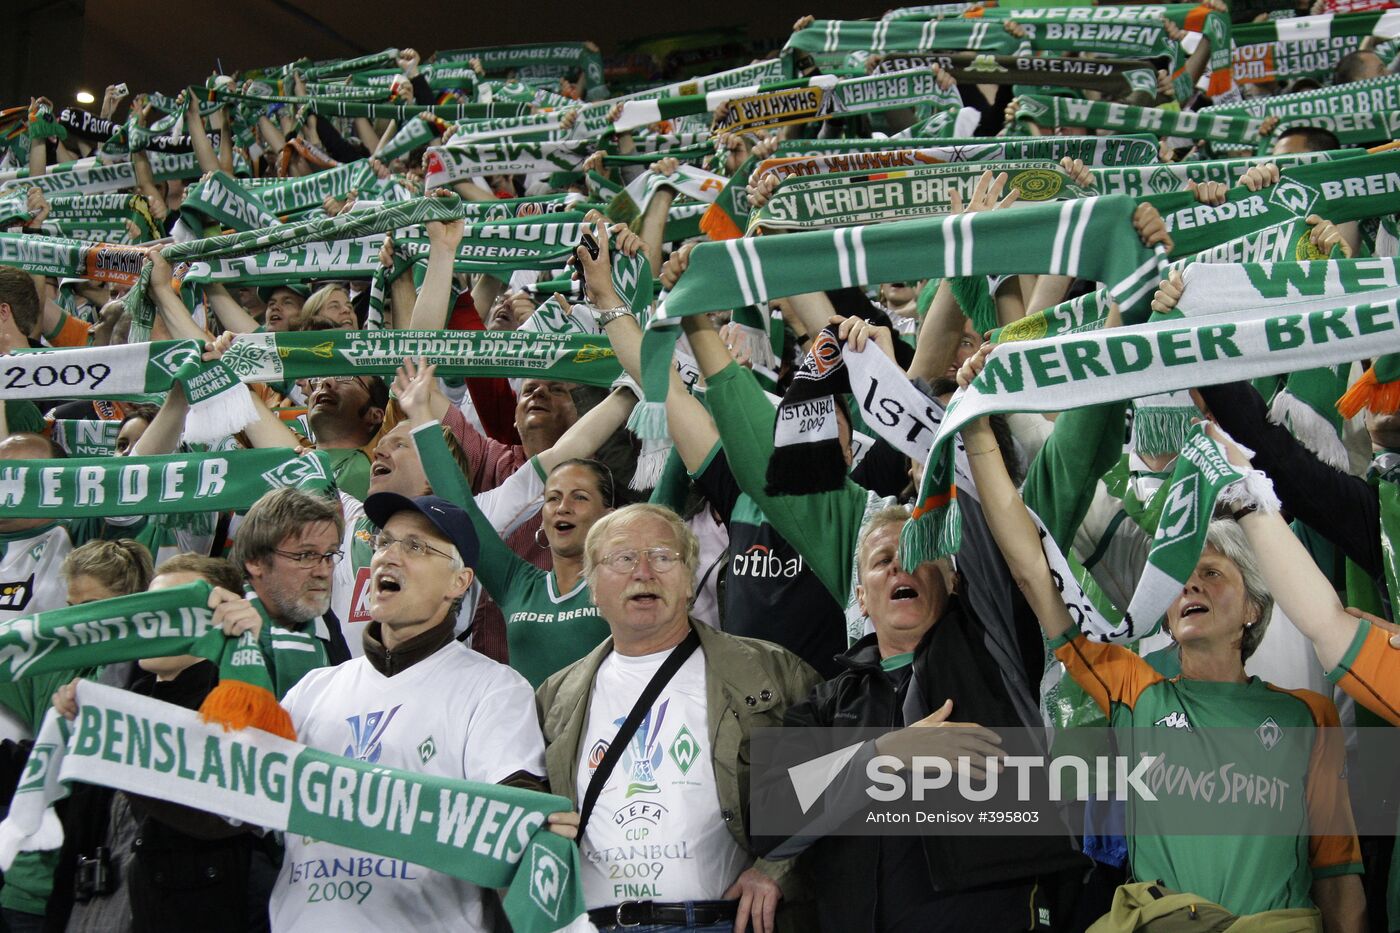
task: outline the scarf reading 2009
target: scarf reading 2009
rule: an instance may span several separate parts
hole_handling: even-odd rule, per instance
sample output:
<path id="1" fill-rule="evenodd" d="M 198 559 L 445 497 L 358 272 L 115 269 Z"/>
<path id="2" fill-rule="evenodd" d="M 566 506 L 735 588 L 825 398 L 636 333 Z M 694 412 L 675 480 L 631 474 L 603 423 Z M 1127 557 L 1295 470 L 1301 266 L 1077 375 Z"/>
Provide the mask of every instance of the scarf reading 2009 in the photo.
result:
<path id="1" fill-rule="evenodd" d="M 74 780 L 110 787 L 210 812 L 255 826 L 295 834 L 412 863 L 489 888 L 509 888 L 503 904 L 512 928 L 520 933 L 587 930 L 576 845 L 544 828 L 548 814 L 570 809 L 567 799 L 529 790 L 421 774 L 350 759 L 251 729 L 229 733 L 201 723 L 195 713 L 149 698 L 83 680 L 78 686 L 78 716 L 65 743 L 57 723 L 42 730 L 15 796 L 8 822 L 12 834 L 53 845 L 41 832 L 47 805 L 67 795 L 65 784 Z M 350 804 L 338 801 L 342 788 L 349 788 Z"/>

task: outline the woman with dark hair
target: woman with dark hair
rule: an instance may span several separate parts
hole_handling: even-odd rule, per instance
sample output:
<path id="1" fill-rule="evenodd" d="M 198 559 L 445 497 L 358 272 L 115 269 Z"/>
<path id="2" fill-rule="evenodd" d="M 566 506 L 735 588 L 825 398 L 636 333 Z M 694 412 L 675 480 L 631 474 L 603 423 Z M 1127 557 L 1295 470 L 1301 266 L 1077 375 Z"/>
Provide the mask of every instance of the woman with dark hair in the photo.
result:
<path id="1" fill-rule="evenodd" d="M 467 481 L 451 455 L 427 404 L 414 392 L 400 393 L 400 403 L 414 427 L 413 438 L 434 493 L 461 506 L 470 516 L 481 544 L 476 574 L 505 617 L 510 664 L 536 688 L 550 675 L 584 656 L 609 635 L 609 628 L 595 607 L 583 573 L 585 539 L 594 522 L 614 509 L 617 494 L 612 473 L 604 463 L 575 456 L 581 452 L 592 452 L 622 424 L 636 399 L 623 388 L 578 420 L 554 446 L 532 458 L 522 469 L 536 469 L 545 481 L 541 530 L 535 534 L 538 547 L 550 549 L 553 569 L 545 571 L 523 560 L 508 548 L 478 506 Z M 432 380 L 433 367 L 419 367 L 418 379 Z"/>

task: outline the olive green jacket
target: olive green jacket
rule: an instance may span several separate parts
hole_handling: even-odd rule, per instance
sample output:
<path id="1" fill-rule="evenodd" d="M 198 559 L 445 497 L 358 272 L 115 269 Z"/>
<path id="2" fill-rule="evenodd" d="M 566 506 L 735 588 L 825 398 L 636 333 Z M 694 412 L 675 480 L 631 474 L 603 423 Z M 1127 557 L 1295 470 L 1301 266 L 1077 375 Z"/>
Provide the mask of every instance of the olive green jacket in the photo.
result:
<path id="1" fill-rule="evenodd" d="M 753 853 L 746 822 L 749 809 L 750 733 L 756 727 L 780 727 L 786 707 L 805 698 L 821 679 L 811 667 L 781 647 L 765 641 L 729 635 L 691 619 L 691 626 L 698 632 L 706 666 L 707 725 L 721 813 L 735 842 L 747 852 Z M 537 691 L 537 706 L 546 745 L 546 766 L 552 791 L 578 805 L 577 771 L 581 753 L 580 745 L 597 670 L 613 645 L 610 637 L 582 659 L 551 676 Z M 759 858 L 755 865 L 782 887 L 785 900 L 797 898 L 792 860 L 769 862 Z"/>

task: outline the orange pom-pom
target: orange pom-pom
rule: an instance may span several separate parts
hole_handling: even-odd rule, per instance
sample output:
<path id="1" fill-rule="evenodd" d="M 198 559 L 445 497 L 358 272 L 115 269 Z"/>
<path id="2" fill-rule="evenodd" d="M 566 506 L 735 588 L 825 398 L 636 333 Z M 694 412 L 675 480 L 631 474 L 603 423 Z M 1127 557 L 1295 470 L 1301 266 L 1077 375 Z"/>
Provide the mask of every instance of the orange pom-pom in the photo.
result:
<path id="1" fill-rule="evenodd" d="M 289 713 L 278 703 L 274 694 L 264 688 L 241 681 L 229 679 L 220 682 L 205 699 L 199 710 L 202 719 L 206 722 L 223 726 L 225 730 L 253 728 L 295 741 L 296 735 Z"/>
<path id="2" fill-rule="evenodd" d="M 702 216 L 699 226 L 701 231 L 714 241 L 737 239 L 743 237 L 743 232 L 735 223 L 717 204 L 712 204 Z"/>
<path id="3" fill-rule="evenodd" d="M 1400 409 L 1400 381 L 1390 382 L 1379 382 L 1372 366 L 1339 398 L 1336 409 L 1346 418 L 1351 418 L 1364 408 L 1378 414 L 1393 413 Z"/>

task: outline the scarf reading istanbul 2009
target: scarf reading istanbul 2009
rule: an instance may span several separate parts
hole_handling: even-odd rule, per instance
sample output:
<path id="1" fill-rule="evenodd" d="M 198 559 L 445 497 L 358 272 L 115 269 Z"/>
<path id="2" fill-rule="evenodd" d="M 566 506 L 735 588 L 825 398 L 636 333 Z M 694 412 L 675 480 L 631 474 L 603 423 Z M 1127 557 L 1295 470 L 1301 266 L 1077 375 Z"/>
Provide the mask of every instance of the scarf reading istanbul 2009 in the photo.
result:
<path id="1" fill-rule="evenodd" d="M 1238 314 L 1213 315 L 1201 322 L 1170 320 L 1108 330 L 998 345 L 978 377 L 954 397 L 931 450 L 922 480 L 914 520 L 907 524 L 901 539 L 900 564 L 909 567 L 956 551 L 960 536 L 953 483 L 952 438 L 968 421 L 1001 411 L 1038 412 L 1058 410 L 1070 395 L 1081 405 L 1094 405 L 1157 393 L 1335 365 L 1400 350 L 1400 300 L 1261 316 L 1255 308 Z"/>
<path id="2" fill-rule="evenodd" d="M 1004 212 L 987 212 L 702 244 L 693 250 L 687 272 L 648 322 L 643 342 L 643 388 L 647 401 L 634 412 L 633 427 L 642 438 L 666 437 L 664 401 L 681 318 L 709 311 L 744 307 L 795 294 L 884 282 L 1023 272 L 1077 276 L 1103 282 L 1121 305 L 1130 310 L 1145 304 L 1162 273 L 1163 253 L 1143 246 L 1131 225 L 1136 202 L 1123 196 L 1079 199 Z"/>
<path id="3" fill-rule="evenodd" d="M 63 839 L 49 805 L 67 796 L 67 783 L 78 781 L 137 793 L 277 831 L 307 836 L 357 850 L 403 860 L 489 888 L 508 888 L 503 906 L 513 929 L 525 933 L 591 930 L 584 911 L 577 850 L 573 843 L 545 829 L 548 814 L 569 810 L 567 799 L 524 789 L 433 776 L 357 761 L 253 729 L 228 732 L 201 722 L 196 712 L 84 680 L 77 685 L 78 717 L 71 726 L 49 711 L 2 829 L 15 847 L 57 848 Z"/>

